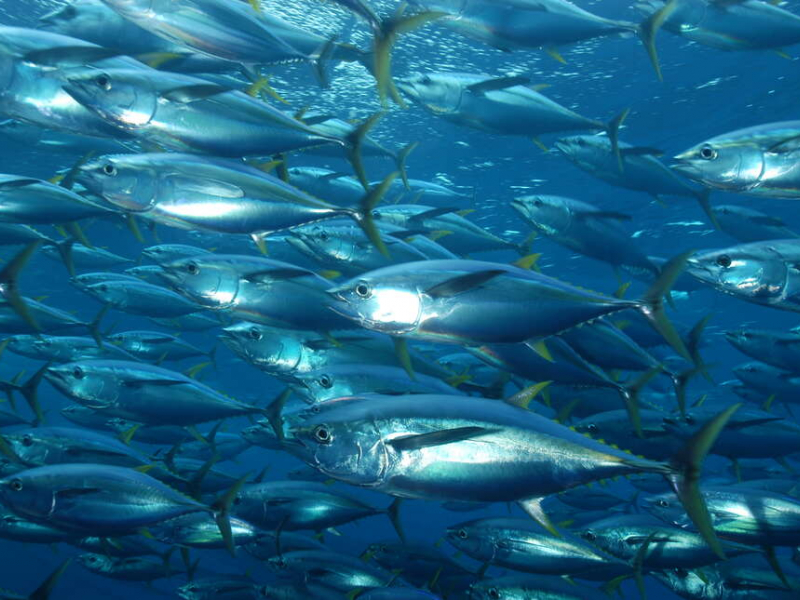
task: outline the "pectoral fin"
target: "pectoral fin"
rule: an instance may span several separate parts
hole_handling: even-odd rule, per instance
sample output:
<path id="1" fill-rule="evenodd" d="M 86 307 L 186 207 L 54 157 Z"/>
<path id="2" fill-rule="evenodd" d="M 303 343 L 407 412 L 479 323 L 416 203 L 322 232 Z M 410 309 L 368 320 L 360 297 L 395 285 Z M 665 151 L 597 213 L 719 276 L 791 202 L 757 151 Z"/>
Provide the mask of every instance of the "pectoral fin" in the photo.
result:
<path id="1" fill-rule="evenodd" d="M 505 270 L 497 269 L 489 269 L 489 270 L 474 272 L 452 278 L 435 285 L 425 291 L 426 295 L 437 298 L 451 297 L 478 287 L 496 277 L 505 273 Z"/>
<path id="2" fill-rule="evenodd" d="M 497 430 L 474 426 L 467 426 L 452 429 L 437 431 L 423 434 L 411 435 L 393 439 L 388 442 L 392 447 L 399 451 L 407 451 L 450 444 L 476 438 L 482 436 Z"/>
<path id="3" fill-rule="evenodd" d="M 173 102 L 188 103 L 209 98 L 209 97 L 230 91 L 232 91 L 228 88 L 220 85 L 208 83 L 209 84 L 196 84 L 178 87 L 167 91 L 161 94 L 162 97 Z"/>

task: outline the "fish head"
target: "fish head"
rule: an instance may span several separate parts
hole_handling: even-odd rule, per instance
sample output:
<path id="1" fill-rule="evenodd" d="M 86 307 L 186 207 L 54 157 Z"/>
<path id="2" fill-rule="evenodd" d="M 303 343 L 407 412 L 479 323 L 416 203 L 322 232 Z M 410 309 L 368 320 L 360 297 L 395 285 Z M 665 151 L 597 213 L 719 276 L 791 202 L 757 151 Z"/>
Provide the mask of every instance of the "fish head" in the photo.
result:
<path id="1" fill-rule="evenodd" d="M 592 172 L 600 171 L 609 158 L 614 160 L 608 138 L 602 136 L 581 135 L 559 138 L 553 145 L 568 159 L 583 169 Z"/>
<path id="2" fill-rule="evenodd" d="M 447 74 L 426 73 L 426 74 L 419 73 L 404 78 L 395 78 L 395 83 L 400 90 L 414 101 L 437 113 L 455 112 L 459 108 L 464 87 L 463 82 Z"/>
<path id="3" fill-rule="evenodd" d="M 302 242 L 294 247 L 303 252 L 305 248 L 313 256 L 319 256 L 322 260 L 351 261 L 355 255 L 357 246 L 350 236 L 337 234 L 344 232 L 338 230 L 334 232 L 324 224 L 315 224 L 307 227 L 297 228 L 291 232 L 291 237 L 286 239 L 291 243 L 294 238 Z"/>
<path id="4" fill-rule="evenodd" d="M 30 354 L 35 352 L 40 343 L 49 342 L 48 338 L 40 338 L 35 335 L 19 335 L 8 337 L 0 343 L 4 344 L 7 349 L 16 354 Z"/>
<path id="5" fill-rule="evenodd" d="M 387 450 L 380 434 L 373 423 L 350 415 L 347 404 L 360 404 L 357 399 L 345 398 L 326 402 L 296 414 L 294 419 L 285 426 L 286 437 L 302 448 L 297 455 L 319 471 L 330 477 L 355 485 L 372 486 L 383 480 L 387 465 Z"/>
<path id="6" fill-rule="evenodd" d="M 56 499 L 55 493 L 59 486 L 52 476 L 52 472 L 47 467 L 30 469 L 8 475 L 0 480 L 0 503 L 20 516 L 35 519 L 47 519 L 53 510 Z"/>
<path id="7" fill-rule="evenodd" d="M 153 170 L 132 164 L 121 156 L 106 156 L 80 166 L 76 180 L 94 194 L 104 199 L 116 208 L 131 212 L 144 212 L 153 208 L 156 202 L 156 191 L 157 179 Z"/>
<path id="8" fill-rule="evenodd" d="M 493 555 L 495 549 L 489 537 L 471 522 L 453 525 L 447 528 L 445 535 L 448 542 L 459 550 L 470 556 L 481 556 L 487 559 Z"/>
<path id="9" fill-rule="evenodd" d="M 736 330 L 724 332 L 724 335 L 726 339 L 730 344 L 739 349 L 747 349 L 763 343 L 769 343 L 769 337 L 764 335 L 763 333 L 751 330 Z"/>
<path id="10" fill-rule="evenodd" d="M 570 222 L 570 210 L 563 200 L 555 196 L 541 195 L 531 195 L 513 199 L 510 204 L 524 219 L 545 235 L 554 235 L 567 228 Z"/>
<path id="11" fill-rule="evenodd" d="M 788 267 L 782 258 L 768 246 L 746 244 L 725 249 L 695 254 L 688 262 L 688 273 L 702 282 L 730 294 L 757 300 L 768 300 L 780 297 L 790 283 Z"/>
<path id="12" fill-rule="evenodd" d="M 110 10 L 101 1 L 89 0 L 76 0 L 60 7 L 40 17 L 37 25 L 37 29 L 48 31 L 82 39 L 88 39 L 85 32 L 94 32 L 103 27 L 103 24 L 108 22 Z"/>
<path id="13" fill-rule="evenodd" d="M 97 362 L 73 362 L 52 366 L 47 369 L 44 376 L 50 384 L 67 396 L 91 408 L 105 408 L 116 399 L 118 385 L 122 385 L 112 370 L 100 367 Z"/>
<path id="14" fill-rule="evenodd" d="M 158 275 L 180 294 L 204 306 L 212 308 L 224 308 L 231 307 L 238 297 L 240 280 L 239 273 L 232 264 L 226 261 L 205 260 L 201 257 L 195 256 L 170 262 L 162 265 L 162 270 Z"/>
<path id="15" fill-rule="evenodd" d="M 492 579 L 488 579 L 483 581 L 477 581 L 471 584 L 469 588 L 468 598 L 471 600 L 517 600 L 528 595 L 521 585 L 515 585 L 506 581 L 502 582 Z"/>
<path id="16" fill-rule="evenodd" d="M 45 456 L 48 444 L 47 439 L 35 431 L 25 431 L 11 434 L 7 434 L 3 436 L 14 456 L 21 458 L 22 462 L 30 466 L 44 464 Z"/>
<path id="17" fill-rule="evenodd" d="M 300 343 L 290 336 L 267 326 L 257 323 L 242 321 L 229 326 L 222 329 L 223 333 L 220 337 L 225 344 L 235 352 L 255 362 L 262 368 L 269 371 L 284 372 L 291 372 L 299 362 L 302 356 L 302 347 Z"/>
<path id="18" fill-rule="evenodd" d="M 126 299 L 126 289 L 124 284 L 118 284 L 116 285 L 112 282 L 101 282 L 86 287 L 84 291 L 105 303 L 113 305 L 120 305 Z"/>
<path id="19" fill-rule="evenodd" d="M 91 553 L 86 553 L 78 556 L 77 560 L 87 569 L 94 572 L 107 573 L 113 571 L 113 559 L 107 556 Z"/>
<path id="20" fill-rule="evenodd" d="M 414 331 L 421 319 L 423 310 L 421 292 L 402 274 L 389 272 L 391 268 L 381 269 L 367 273 L 328 290 L 336 301 L 331 307 L 334 312 L 357 322 L 367 329 L 389 334 L 400 334 Z"/>
<path id="21" fill-rule="evenodd" d="M 671 166 L 672 169 L 691 180 L 709 187 L 731 191 L 745 191 L 756 186 L 764 174 L 765 166 L 764 151 L 753 141 L 746 139 L 736 139 L 714 138 L 692 147 L 674 157 L 677 162 Z"/>
<path id="22" fill-rule="evenodd" d="M 103 69 L 88 68 L 77 72 L 69 71 L 64 77 L 62 88 L 79 103 L 115 127 L 128 131 L 143 127 L 150 123 L 156 112 L 159 96 L 158 91 L 148 76 L 142 74 L 150 70 L 138 69 Z"/>
<path id="23" fill-rule="evenodd" d="M 643 501 L 644 509 L 649 513 L 661 521 L 667 524 L 683 528 L 687 525 L 687 519 L 685 511 L 677 497 L 672 493 L 666 493 L 655 496 L 646 497 Z"/>
<path id="24" fill-rule="evenodd" d="M 319 402 L 329 398 L 337 398 L 347 396 L 353 393 L 352 387 L 347 377 L 328 369 L 304 373 L 296 373 L 295 376 L 302 386 L 297 387 L 298 392 L 309 402 Z"/>
<path id="25" fill-rule="evenodd" d="M 775 384 L 778 380 L 783 371 L 774 368 L 759 362 L 752 361 L 734 367 L 733 371 L 737 378 L 746 383 L 755 384 L 761 383 L 767 385 L 771 383 Z"/>
<path id="26" fill-rule="evenodd" d="M 699 574 L 694 571 L 680 568 L 658 571 L 654 571 L 653 575 L 667 587 L 680 596 L 686 598 L 698 598 L 708 599 L 718 597 L 717 587 L 719 586 L 718 575 L 709 569 L 703 569 L 703 575 Z M 711 579 L 708 575 L 712 575 Z"/>

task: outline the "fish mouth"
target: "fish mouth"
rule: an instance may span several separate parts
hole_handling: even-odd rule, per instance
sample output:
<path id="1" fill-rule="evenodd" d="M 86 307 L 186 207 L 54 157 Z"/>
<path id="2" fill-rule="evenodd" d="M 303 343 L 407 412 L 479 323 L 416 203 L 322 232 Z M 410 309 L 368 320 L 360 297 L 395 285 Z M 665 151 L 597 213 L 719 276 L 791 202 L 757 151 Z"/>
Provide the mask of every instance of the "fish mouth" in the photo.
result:
<path id="1" fill-rule="evenodd" d="M 396 87 L 405 94 L 410 97 L 415 98 L 417 97 L 415 86 L 413 84 L 409 79 L 405 78 L 394 78 L 394 82 Z"/>
<path id="2" fill-rule="evenodd" d="M 552 145 L 560 152 L 566 155 L 570 155 L 569 148 L 570 150 L 570 145 L 567 141 L 561 140 L 556 140 Z"/>
<path id="3" fill-rule="evenodd" d="M 707 283 L 713 283 L 715 280 L 714 274 L 696 258 L 689 258 L 687 262 L 686 271 L 688 274 L 702 282 Z"/>
<path id="4" fill-rule="evenodd" d="M 690 179 L 695 180 L 699 179 L 701 174 L 700 170 L 693 164 L 689 162 L 680 162 L 670 165 L 670 169 Z M 680 155 L 675 157 L 675 159 L 680 160 Z"/>

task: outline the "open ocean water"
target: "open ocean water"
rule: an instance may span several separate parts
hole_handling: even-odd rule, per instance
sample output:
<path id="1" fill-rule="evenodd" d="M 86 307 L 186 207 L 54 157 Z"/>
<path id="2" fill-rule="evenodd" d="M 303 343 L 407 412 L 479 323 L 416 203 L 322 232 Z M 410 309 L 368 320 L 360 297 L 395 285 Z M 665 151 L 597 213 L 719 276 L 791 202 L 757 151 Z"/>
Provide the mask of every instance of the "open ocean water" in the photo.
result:
<path id="1" fill-rule="evenodd" d="M 659 81 L 636 33 L 628 32 L 558 46 L 563 64 L 536 47 L 505 51 L 465 37 L 444 26 L 444 18 L 399 36 L 392 52 L 392 74 L 398 79 L 424 73 L 469 73 L 490 78 L 515 77 L 514 84 L 534 87 L 552 100 L 588 118 L 606 122 L 625 109 L 631 109 L 619 134 L 621 140 L 669 164 L 674 156 L 703 141 L 742 128 L 796 119 L 800 92 L 799 45 L 773 50 L 726 51 L 700 44 L 661 29 L 655 40 L 664 81 Z M 606 135 L 590 129 L 542 133 L 535 144 L 530 134 L 506 135 L 449 122 L 406 97 L 408 107 L 400 107 L 390 101 L 385 108 L 379 102 L 373 77 L 359 62 L 334 62 L 326 67 L 331 85 L 321 89 L 304 60 L 285 64 L 263 65 L 257 68 L 269 78 L 269 85 L 287 102 L 283 104 L 268 95 L 264 101 L 302 119 L 305 112 L 333 116 L 356 124 L 379 112 L 385 113 L 369 134 L 372 139 L 395 151 L 412 142 L 419 143 L 407 159 L 408 177 L 446 187 L 454 193 L 445 199 L 407 193 L 404 204 L 417 203 L 443 209 L 440 216 L 463 210 L 464 218 L 501 239 L 522 245 L 533 229 L 510 204 L 513 199 L 539 194 L 572 198 L 592 205 L 603 214 L 578 218 L 609 220 L 645 255 L 667 258 L 686 252 L 726 248 L 744 243 L 714 226 L 695 198 L 665 193 L 656 197 L 645 192 L 613 186 L 576 167 L 555 146 L 556 139 L 571 135 Z M 376 585 L 355 577 L 348 583 L 330 584 L 329 568 L 310 559 L 306 566 L 296 571 L 277 570 L 241 546 L 234 557 L 223 548 L 203 549 L 172 538 L 164 545 L 150 538 L 158 522 L 132 525 L 126 533 L 163 551 L 174 545 L 175 551 L 166 557 L 176 572 L 167 578 L 157 569 L 161 556 L 151 556 L 156 574 L 151 582 L 116 579 L 90 571 L 78 556 L 87 552 L 65 542 L 41 543 L 8 539 L 0 529 L 0 587 L 27 597 L 63 560 L 73 559 L 52 591 L 51 598 L 117 599 L 175 597 L 179 587 L 187 585 L 186 565 L 180 549 L 188 549 L 189 565 L 199 558 L 193 580 L 207 582 L 229 575 L 245 582 L 238 590 L 185 598 L 365 598 Z M 768 381 L 752 387 L 745 401 L 733 392 L 736 368 L 754 359 L 741 353 L 724 337 L 726 332 L 737 330 L 766 330 L 787 335 L 798 323 L 790 289 L 782 306 L 763 306 L 699 283 L 684 274 L 665 312 L 684 334 L 706 315 L 711 315 L 698 343 L 708 378 L 694 372 L 686 388 L 686 401 L 691 408 L 700 398 L 706 418 L 738 402 L 745 402 L 743 410 L 764 411 L 758 423 L 727 430 L 731 436 L 742 433 L 741 441 L 728 442 L 733 446 L 756 443 L 746 436 L 747 428 L 776 422 L 800 435 L 796 416 L 800 385 L 790 369 L 782 369 Z M 498 479 L 472 480 L 467 468 L 463 480 L 449 499 L 430 491 L 430 499 L 408 497 L 399 504 L 399 519 L 408 542 L 442 554 L 440 560 L 454 559 L 462 568 L 458 577 L 448 578 L 452 564 L 424 565 L 419 557 L 403 562 L 389 560 L 379 568 L 374 556 L 361 562 L 390 574 L 383 580 L 387 588 L 399 588 L 386 598 L 418 598 L 409 589 L 426 589 L 432 598 L 545 598 L 541 595 L 514 595 L 501 587 L 495 593 L 504 595 L 470 596 L 470 582 L 504 577 L 518 573 L 508 566 L 473 558 L 444 539 L 447 528 L 466 521 L 491 517 L 528 519 L 537 535 L 546 535 L 509 497 L 466 511 L 467 505 L 458 505 L 462 511 L 443 509 L 442 502 L 480 500 L 481 494 L 462 490 L 507 485 Z M 800 544 L 800 492 L 786 485 L 779 495 L 789 508 L 772 513 L 762 505 L 773 497 L 762 487 L 753 487 L 748 498 L 762 508 L 735 507 L 733 512 L 755 511 L 754 520 L 761 523 L 760 535 L 738 537 L 717 529 L 720 539 L 748 544 L 753 549 L 733 562 L 716 562 L 709 557 L 704 565 L 677 566 L 686 577 L 715 578 L 727 565 L 757 569 L 759 577 L 731 576 L 724 584 L 682 597 L 725 600 L 744 598 L 800 598 L 798 567 L 792 558 Z M 85 137 L 80 148 L 67 148 L 44 144 L 35 132 L 45 131 L 47 107 L 41 108 L 39 123 L 25 123 L 7 98 L 14 93 L 13 80 L 5 75 L 26 61 L 35 63 L 35 59 L 19 55 L 5 28 L 38 28 L 40 16 L 64 8 L 64 2 L 0 0 L 0 119 L 9 119 L 0 126 L 0 172 L 11 176 L 47 180 L 70 170 L 93 146 L 95 138 Z M 110 336 L 126 331 L 143 330 L 169 333 L 207 352 L 216 347 L 212 362 L 194 375 L 201 384 L 251 406 L 265 407 L 289 385 L 300 386 L 291 410 L 309 409 L 299 398 L 305 391 L 307 403 L 315 402 L 303 385 L 265 373 L 243 359 L 219 339 L 221 327 L 248 319 L 245 311 L 207 310 L 219 324 L 204 331 L 184 331 L 174 323 L 158 325 L 139 312 L 118 306 L 105 313 L 96 332 L 112 345 Z M 80 230 L 95 249 L 105 249 L 130 261 L 112 266 L 91 266 L 73 252 L 76 273 L 119 272 L 137 265 L 156 264 L 141 256 L 143 248 L 159 244 L 188 244 L 220 254 L 245 254 L 257 260 L 264 256 L 244 233 L 198 233 L 201 227 L 148 226 L 147 218 L 137 218 L 144 241 L 138 241 L 122 217 L 116 214 L 109 217 L 93 215 L 79 219 Z M 69 272 L 54 249 L 55 258 L 46 256 L 47 241 L 22 270 L 15 287 L 3 280 L 5 304 L 0 304 L 0 335 L 4 338 L 19 334 L 40 335 L 7 301 L 18 289 L 24 297 L 58 309 L 85 322 L 91 322 L 104 303 L 73 285 Z M 633 282 L 624 294 L 625 299 L 639 298 L 648 287 L 648 277 L 633 277 L 629 270 L 580 254 L 540 232 L 523 254 L 540 253 L 535 265 L 544 275 L 610 296 L 625 282 Z M 453 394 L 506 397 L 540 380 L 518 374 L 498 379 L 502 371 L 471 359 L 464 348 L 481 345 L 482 341 L 460 340 L 456 345 L 410 338 L 409 346 L 426 364 L 447 363 L 439 384 L 454 383 Z M 2 428 L 2 435 L 10 440 L 41 427 L 81 427 L 63 417 L 60 410 L 77 403 L 45 380 L 38 385 L 38 401 L 44 414 L 41 423 L 33 423 L 34 416 L 18 388 L 45 364 L 55 369 L 58 360 L 22 356 L 9 343 L 0 356 L 0 380 L 8 382 L 2 386 L 16 399 L 16 412 L 29 423 Z M 373 42 L 373 33 L 365 22 L 337 3 L 309 0 L 271 1 L 261 2 L 261 10 L 321 36 L 369 50 Z M 374 515 L 329 527 L 315 526 L 290 532 L 304 534 L 324 544 L 330 553 L 360 557 L 371 543 L 399 544 L 398 535 L 384 511 Z M 233 458 L 219 457 L 211 468 L 234 481 L 248 473 L 249 483 L 261 473 L 264 483 L 286 480 L 291 472 L 305 467 L 303 461 L 284 450 L 252 445 Z M 45 455 L 26 465 L 8 443 L 1 448 L 3 455 L 0 507 L 5 517 L 16 515 L 40 524 L 53 524 L 74 534 L 74 539 L 90 536 L 91 527 L 78 530 L 53 521 L 46 511 L 33 514 L 6 502 L 15 473 L 41 465 L 71 462 L 93 465 L 104 461 L 86 458 L 79 449 L 56 458 Z M 714 189 L 710 196 L 711 206 L 736 205 L 765 213 L 761 223 L 787 227 L 796 247 L 800 220 L 794 207 L 800 186 L 795 174 L 795 188 L 769 198 Z M 620 570 L 582 576 L 580 569 L 564 572 L 565 580 L 575 582 L 574 591 L 567 587 L 547 598 L 599 598 L 604 592 L 592 590 L 620 577 L 610 597 L 637 598 L 640 594 L 634 581 L 636 568 L 634 556 L 621 557 L 597 550 Z M 579 412 L 565 407 L 574 397 L 563 387 L 538 395 L 529 408 L 549 419 L 559 417 L 567 427 L 607 409 L 613 390 L 570 388 L 582 398 Z M 797 476 L 797 451 L 789 444 L 753 459 L 745 448 L 739 454 L 740 479 L 800 480 Z M 570 491 L 571 496 L 580 498 L 580 489 L 610 493 L 618 501 L 613 505 L 598 506 L 597 516 L 647 515 L 647 497 L 653 493 L 638 490 L 623 478 Z M 283 260 L 333 278 L 333 285 L 342 285 L 360 272 L 357 267 L 346 274 L 335 265 L 312 260 L 285 242 L 284 231 L 265 236 L 268 259 Z M 45 484 L 27 505 L 46 503 L 56 513 L 62 502 L 75 502 L 77 513 L 88 519 L 96 512 L 123 510 L 126 501 L 109 493 L 108 504 L 79 506 L 93 492 L 86 492 L 87 480 L 81 479 L 75 486 L 84 492 L 56 493 Z M 45 217 L 26 220 L 8 199 L 26 188 L 0 184 L 0 227 L 4 223 L 30 224 L 50 240 L 65 240 L 77 230 L 58 227 L 64 223 Z M 666 420 L 681 419 L 672 383 L 662 375 L 650 381 L 640 395 L 641 404 L 661 412 Z M 344 159 L 290 148 L 281 158 L 290 169 L 288 182 L 293 185 L 292 168 L 317 167 L 352 177 L 354 168 Z M 336 480 L 335 473 L 322 471 L 315 479 L 331 492 L 346 494 L 379 509 L 386 509 L 394 499 L 390 494 Z M 592 510 L 591 506 L 577 507 L 551 500 L 544 505 L 556 514 L 557 528 L 568 532 L 575 544 L 591 544 L 577 533 L 587 528 L 579 516 Z M 701 483 L 727 489 L 740 484 L 731 467 L 731 455 L 721 456 L 712 450 L 704 465 Z M 643 15 L 627 2 L 619 0 L 577 1 L 577 5 L 591 13 L 619 21 L 640 22 Z M 432 442 L 431 449 L 464 443 L 465 454 L 452 460 L 459 465 L 485 462 L 492 473 L 500 473 L 506 466 L 492 465 L 492 451 L 462 439 Z M 171 152 L 177 150 L 160 140 L 150 142 L 144 134 L 109 152 L 107 138 L 88 161 L 108 153 Z M 151 445 L 142 443 L 134 432 L 130 447 L 142 453 L 142 464 L 161 464 L 147 475 L 157 474 L 169 456 L 180 455 L 181 447 L 169 455 L 172 444 Z M 651 600 L 679 597 L 653 575 L 671 570 L 663 566 L 649 566 L 644 555 L 644 589 Z M 520 252 L 510 248 L 494 250 L 461 248 L 457 257 L 506 264 L 520 259 Z M 265 415 L 257 414 L 247 417 L 210 418 L 196 426 L 204 434 L 222 419 L 220 431 L 233 437 Z M 579 367 L 609 381 L 631 382 L 642 372 L 594 365 L 591 357 L 582 354 Z M 748 275 L 754 282 L 776 263 L 785 264 L 790 288 L 797 276 L 800 251 L 792 256 L 768 253 L 765 263 Z M 426 235 L 439 242 L 456 239 L 459 233 L 413 220 L 403 227 L 406 237 Z M 646 348 L 657 362 L 676 372 L 689 371 L 692 363 L 680 359 L 665 343 Z M 362 326 L 356 325 L 345 333 L 317 329 L 319 346 L 347 348 L 349 338 L 367 335 Z M 174 361 L 169 356 L 156 354 L 145 361 L 178 373 L 209 360 L 203 354 Z M 395 169 L 395 163 L 383 157 L 365 157 L 365 169 L 370 181 L 378 182 Z M 359 362 L 352 368 L 376 380 L 380 377 L 379 365 L 403 372 L 397 360 L 382 358 Z M 479 310 L 486 311 L 474 322 L 475 329 L 490 330 L 498 313 L 506 310 L 501 289 L 497 302 Z M 83 69 L 85 65 L 51 58 L 43 68 L 47 78 Z M 265 504 L 265 513 L 281 510 L 290 505 L 289 511 L 322 511 L 310 501 L 301 507 L 299 501 L 284 500 Z M 310 316 L 329 312 L 329 305 L 316 305 L 301 296 L 285 298 L 284 311 L 297 302 Z M 635 439 L 645 457 L 648 440 L 639 439 L 622 424 L 627 417 L 621 412 L 614 420 L 624 432 L 620 439 L 603 438 L 624 448 L 625 439 Z M 241 72 L 221 75 L 192 74 L 201 78 L 206 76 L 233 89 L 248 86 Z M 7 265 L 26 245 L 5 243 L 0 238 L 0 267 Z M 146 384 L 125 384 L 109 380 L 88 393 L 102 396 L 118 383 L 126 395 Z M 103 532 L 98 556 L 108 559 L 118 547 L 113 535 Z M 790 585 L 784 586 L 764 557 L 773 551 Z M 697 0 L 697 4 L 724 5 L 722 9 L 735 10 L 738 4 L 767 4 L 754 0 L 735 2 Z M 358 463 L 362 453 L 373 451 L 366 443 L 359 451 L 345 448 L 343 462 Z M 211 505 L 229 486 L 221 485 L 212 492 L 196 495 L 200 502 Z M 399 4 L 383 1 L 371 4 L 378 14 L 389 17 Z M 89 336 L 86 328 L 70 330 L 55 328 L 40 334 Z M 375 210 L 389 209 L 403 188 L 398 184 Z M 159 402 L 170 403 L 175 392 L 175 384 L 163 385 Z M 390 382 L 381 384 L 380 391 L 404 394 L 407 388 Z M 780 2 L 780 8 L 800 16 L 800 1 Z M 551 583 L 558 573 L 540 574 L 531 566 L 529 577 Z M 538 551 L 533 563 L 555 550 L 557 537 Z M 185 484 L 182 493 L 191 494 L 192 473 L 184 473 L 177 478 Z M 556 442 L 550 441 L 530 451 L 535 455 L 548 454 Z M 297 585 L 293 592 L 284 586 L 281 597 L 262 585 Z M 19 119 L 28 127 L 21 135 L 12 131 L 10 122 Z M 427 487 L 421 483 L 414 494 L 399 492 L 396 496 L 425 496 Z M 683 529 L 691 531 L 693 526 L 677 504 Z M 430 477 L 444 479 L 452 465 L 444 465 Z M 666 428 L 659 433 L 679 445 L 674 431 Z M 72 191 L 95 198 L 79 181 Z M 158 316 L 161 301 L 156 300 L 145 311 Z M 470 302 L 469 290 L 455 294 L 456 301 Z M 561 474 L 564 489 L 576 485 L 568 474 Z M 117 432 L 100 424 L 98 432 L 113 438 Z M 532 297 L 528 305 L 532 315 L 539 309 L 538 299 Z M 778 541 L 769 539 L 774 529 L 785 527 Z M 703 187 L 677 175 L 687 185 L 698 191 Z M 566 314 L 568 309 L 555 306 L 554 318 Z M 793 122 L 794 135 L 800 138 L 800 121 Z M 274 153 L 260 154 L 259 162 L 268 162 Z M 214 453 L 213 442 L 205 448 L 204 457 Z M 355 395 L 371 392 L 360 383 Z M 474 285 L 491 289 L 492 279 Z M 790 347 L 771 340 L 768 348 Z M 788 159 L 800 164 L 800 150 Z M 11 411 L 10 402 L 2 402 L 0 410 Z M 597 409 L 592 408 L 593 398 L 602 396 Z M 77 404 L 98 408 L 85 398 Z M 167 282 L 156 277 L 152 284 L 167 286 Z M 768 519 L 786 520 L 778 524 L 763 524 Z M 489 5 L 504 5 L 507 0 L 492 0 Z M 795 143 L 791 131 L 785 134 L 789 144 Z M 270 532 L 283 529 L 279 519 Z M 192 4 L 186 0 L 174 0 L 174 4 Z M 193 465 L 195 473 L 206 458 Z M 198 189 L 208 183 L 197 178 Z M 126 54 L 125 45 L 113 49 Z M 555 408 L 546 405 L 552 395 Z M 758 440 L 770 440 L 768 431 Z M 797 368 L 800 373 L 800 358 L 794 358 Z M 520 445 L 519 456 L 529 451 Z M 43 215 L 53 208 L 44 204 Z M 92 2 L 112 11 L 101 1 Z M 407 14 L 421 9 L 412 5 Z M 544 477 L 539 470 L 530 477 Z M 657 536 L 648 543 L 659 545 Z M 664 437 L 655 442 L 663 448 Z M 316 226 L 326 228 L 324 219 Z M 222 4 L 238 0 L 218 0 Z M 232 133 L 230 145 L 237 143 Z M 163 4 L 153 3 L 156 11 Z M 327 184 L 338 177 L 327 177 Z M 117 205 L 113 211 L 125 212 Z M 137 419 L 129 417 L 131 427 Z"/>

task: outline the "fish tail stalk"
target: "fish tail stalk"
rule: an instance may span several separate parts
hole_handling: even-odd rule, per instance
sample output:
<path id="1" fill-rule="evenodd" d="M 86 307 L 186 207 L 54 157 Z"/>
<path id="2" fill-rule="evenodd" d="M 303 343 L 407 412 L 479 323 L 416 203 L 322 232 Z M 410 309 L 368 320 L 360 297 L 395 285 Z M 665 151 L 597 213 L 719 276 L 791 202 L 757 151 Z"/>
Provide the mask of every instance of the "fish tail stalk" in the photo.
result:
<path id="1" fill-rule="evenodd" d="M 18 279 L 22 270 L 41 245 L 43 241 L 37 240 L 26 247 L 10 260 L 0 273 L 0 295 L 10 306 L 24 322 L 37 331 L 41 329 L 18 290 Z"/>
<path id="2" fill-rule="evenodd" d="M 351 209 L 349 213 L 361 227 L 369 239 L 382 255 L 388 257 L 389 255 L 388 249 L 385 244 L 375 223 L 372 213 L 374 209 L 382 199 L 394 180 L 398 176 L 398 172 L 393 172 L 388 175 L 379 185 L 375 186 L 366 193 L 362 200 L 361 205 L 356 211 Z"/>
<path id="3" fill-rule="evenodd" d="M 638 25 L 638 34 L 657 76 L 658 80 L 663 82 L 663 77 L 658 57 L 657 50 L 655 43 L 656 34 L 663 24 L 673 13 L 677 6 L 678 0 L 669 0 L 663 7 L 653 13 Z"/>
<path id="4" fill-rule="evenodd" d="M 230 522 L 230 509 L 239 491 L 248 479 L 250 475 L 246 474 L 235 482 L 231 488 L 220 497 L 211 507 L 214 512 L 215 520 L 223 539 L 226 548 L 232 556 L 235 556 L 235 543 Z"/>
<path id="5" fill-rule="evenodd" d="M 697 432 L 671 460 L 669 464 L 671 471 L 666 477 L 698 531 L 715 554 L 724 560 L 725 556 L 724 550 L 714 531 L 709 513 L 699 487 L 702 462 L 731 417 L 742 405 L 735 404 L 717 415 Z"/>
<path id="6" fill-rule="evenodd" d="M 406 163 L 408 155 L 419 145 L 419 142 L 413 142 L 403 147 L 397 154 L 396 159 L 397 168 L 404 185 L 407 190 L 411 190 L 406 169 Z"/>
<path id="7" fill-rule="evenodd" d="M 382 106 L 386 107 L 390 96 L 395 103 L 405 109 L 406 105 L 393 82 L 391 74 L 391 50 L 399 35 L 409 32 L 446 15 L 440 12 L 428 11 L 409 16 L 402 16 L 406 5 L 402 3 L 393 16 L 389 19 L 381 21 L 379 28 L 374 29 L 374 61 L 373 74 L 376 80 L 378 95 Z"/>
<path id="8" fill-rule="evenodd" d="M 619 147 L 619 131 L 623 123 L 632 109 L 627 108 L 612 119 L 606 124 L 606 130 L 611 146 L 612 152 L 617 160 L 619 171 L 622 172 L 624 168 L 622 156 Z"/>
<path id="9" fill-rule="evenodd" d="M 691 361 L 692 357 L 679 334 L 667 317 L 664 308 L 664 296 L 669 293 L 671 287 L 684 269 L 689 258 L 694 253 L 690 251 L 674 257 L 665 264 L 659 276 L 638 302 L 638 309 L 650 323 L 664 338 L 668 343 L 679 355 L 687 360 Z"/>

